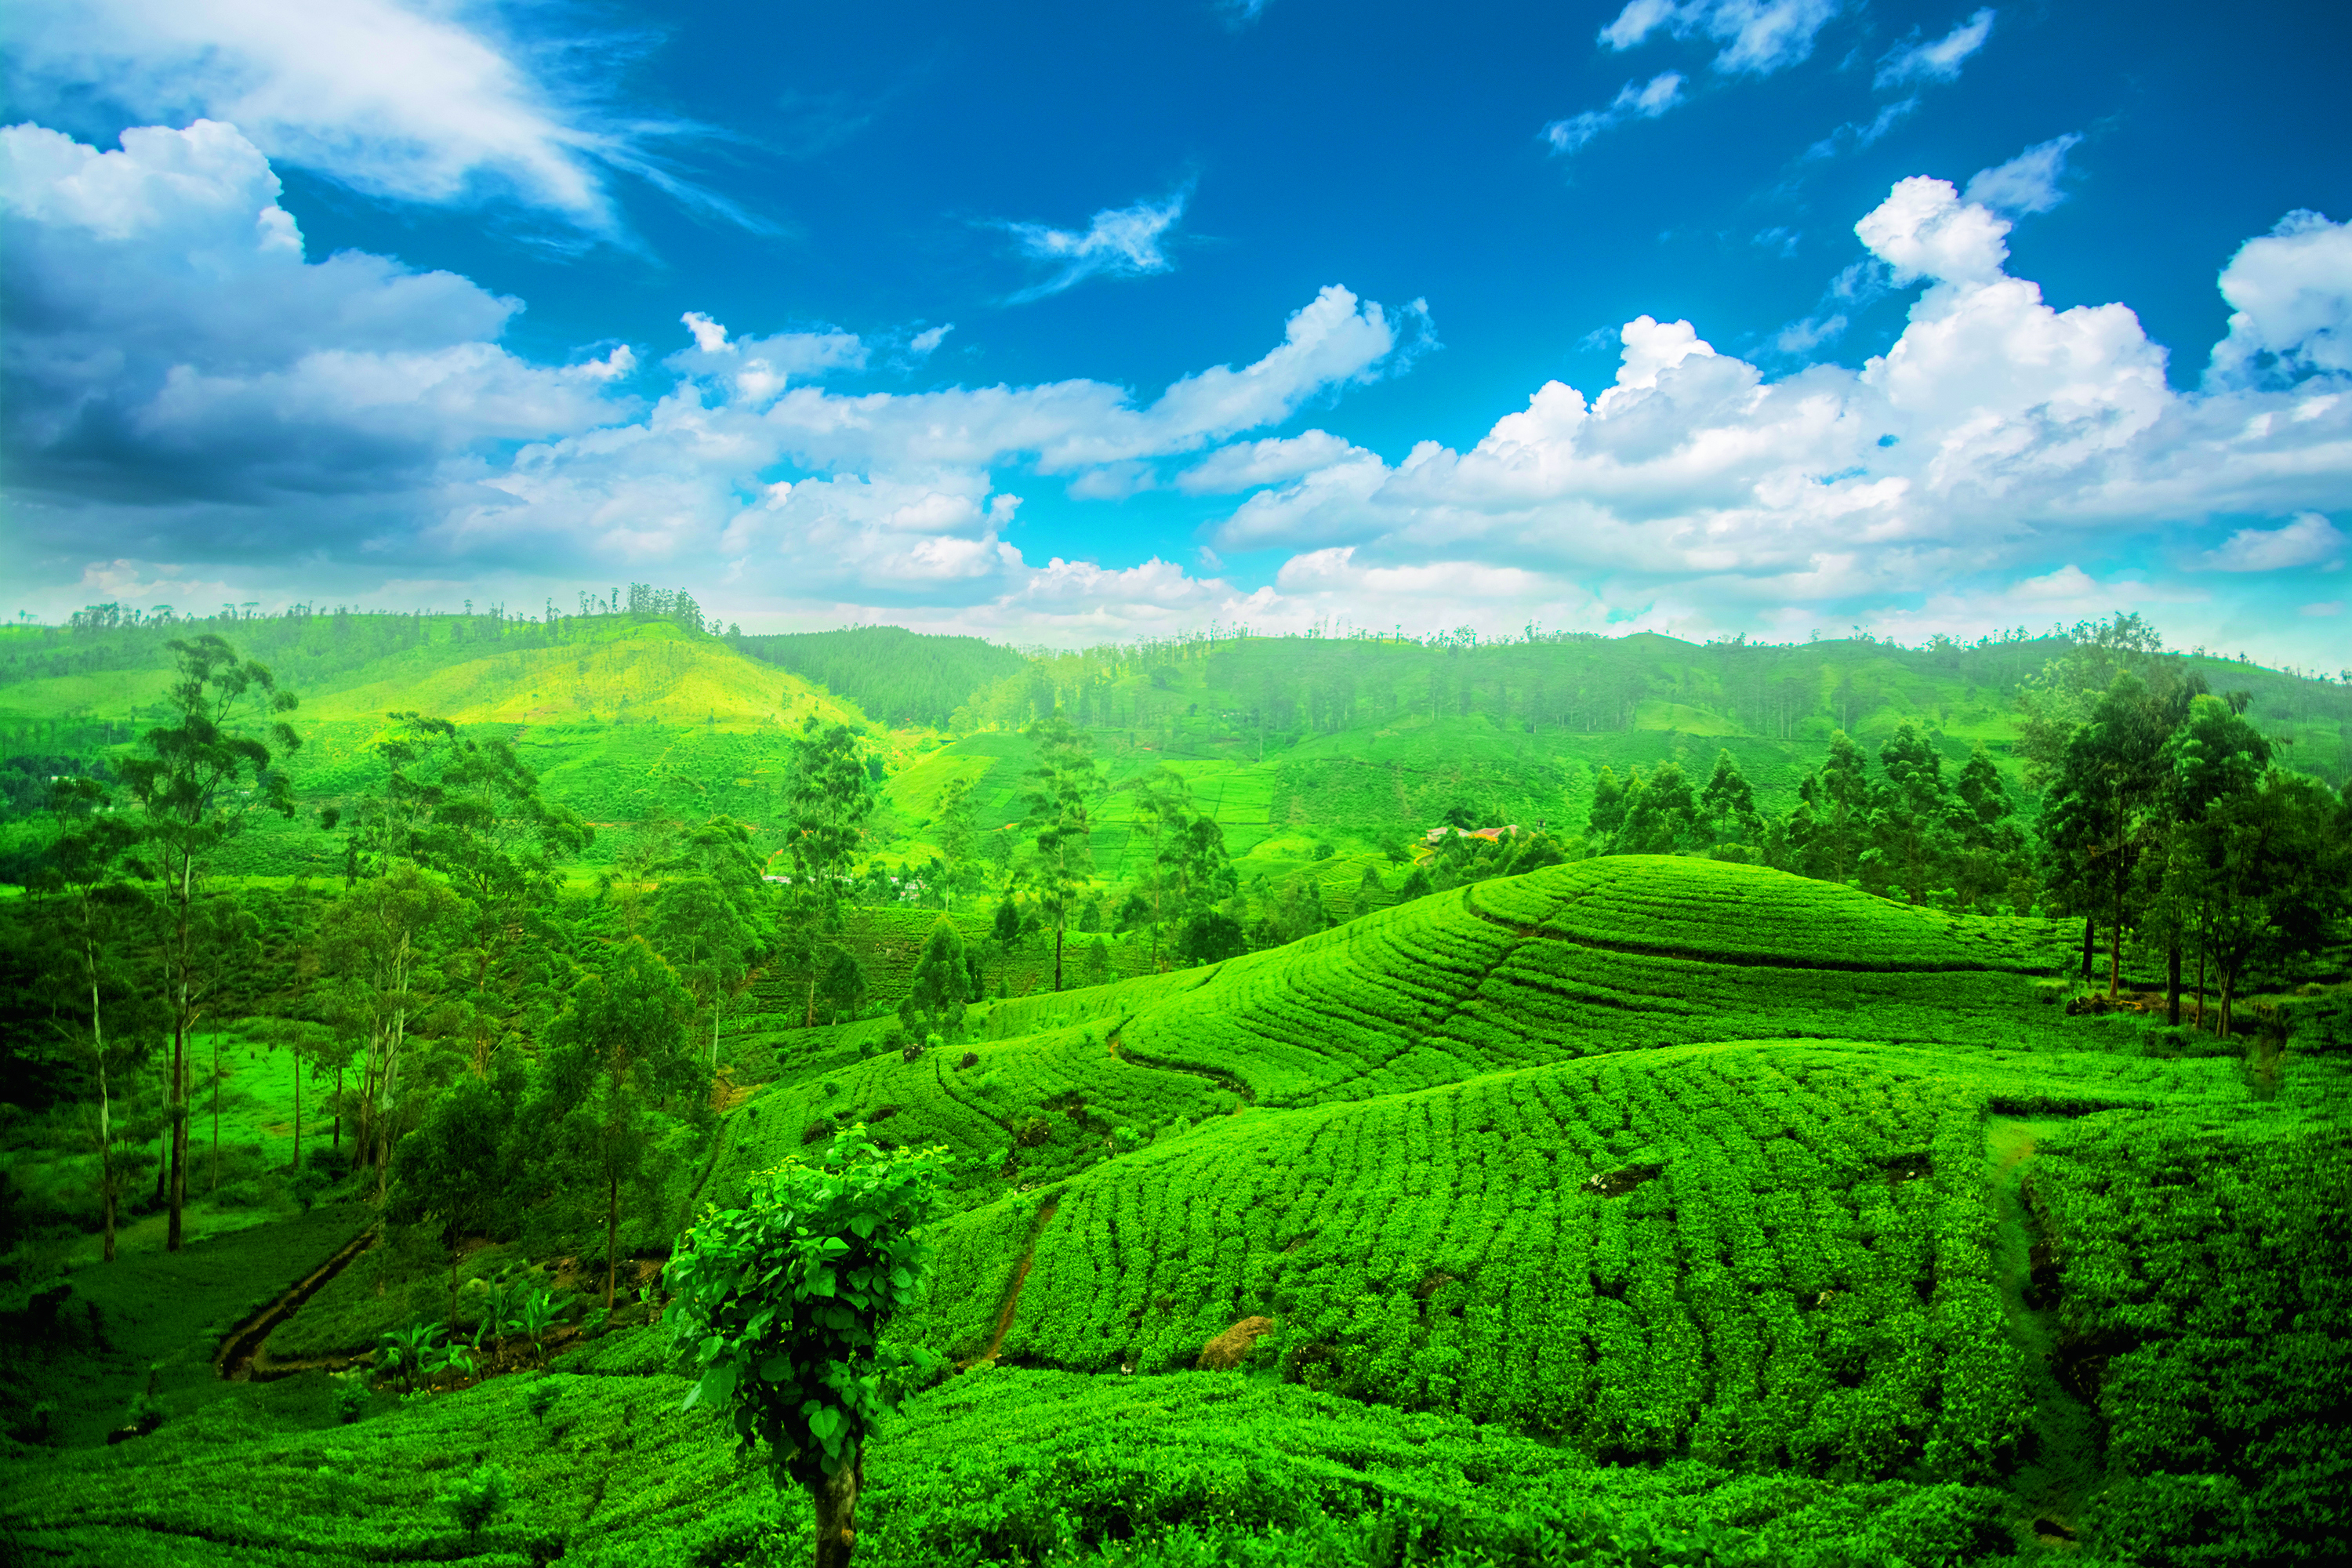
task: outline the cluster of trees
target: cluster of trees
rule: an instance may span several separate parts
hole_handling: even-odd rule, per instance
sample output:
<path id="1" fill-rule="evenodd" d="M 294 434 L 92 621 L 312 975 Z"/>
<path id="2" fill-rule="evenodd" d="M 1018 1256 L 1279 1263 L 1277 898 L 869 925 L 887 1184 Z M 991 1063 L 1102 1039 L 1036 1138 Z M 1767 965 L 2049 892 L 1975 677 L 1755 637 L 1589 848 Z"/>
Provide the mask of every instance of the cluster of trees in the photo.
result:
<path id="1" fill-rule="evenodd" d="M 1586 832 L 1589 849 L 1604 854 L 1712 853 L 1832 880 L 1853 881 L 1877 894 L 1968 910 L 2031 910 L 2037 896 L 2030 848 L 2001 776 L 1981 742 L 1953 777 L 1938 747 L 1907 721 L 1880 748 L 1875 779 L 1864 752 L 1842 731 L 1832 734 L 1824 761 L 1801 782 L 1798 805 L 1784 816 L 1763 814 L 1730 752 L 1720 750 L 1709 778 L 1696 789 L 1674 762 L 1620 780 L 1605 766 L 1598 775 Z"/>
<path id="2" fill-rule="evenodd" d="M 2029 783 L 2043 795 L 2035 834 L 2020 823 L 2000 773 L 1980 743 L 1954 775 L 1934 742 L 1906 722 L 1879 748 L 1875 778 L 1864 750 L 1839 731 L 1786 816 L 1764 816 L 1727 750 L 1699 788 L 1672 763 L 1622 779 L 1601 770 L 1586 830 L 1590 853 L 1711 854 L 1764 863 L 1890 896 L 1960 910 L 2079 916 L 2084 921 L 2082 974 L 2092 977 L 2104 930 L 2107 995 L 2121 994 L 2126 945 L 2137 942 L 2163 961 L 2168 1021 L 2180 1024 L 2185 967 L 2194 964 L 2192 1023 L 2205 1026 L 2208 987 L 2218 989 L 2217 1032 L 2231 1035 L 2235 1000 L 2251 969 L 2285 963 L 2325 946 L 2352 903 L 2352 795 L 2283 765 L 2282 750 L 2251 721 L 2246 691 L 2218 696 L 2135 615 L 2076 628 L 2063 651 L 2024 685 L 2021 752 Z"/>
<path id="3" fill-rule="evenodd" d="M 310 1117 L 331 1122 L 330 1164 L 359 1167 L 369 1194 L 397 1224 L 429 1224 L 452 1250 L 470 1234 L 511 1235 L 530 1214 L 572 1236 L 602 1220 L 610 1293 L 625 1202 L 652 1192 L 709 1118 L 720 1021 L 761 959 L 791 938 L 742 825 L 720 816 L 656 843 L 596 900 L 565 897 L 559 867 L 589 843 L 587 827 L 541 796 L 536 778 L 509 745 L 424 714 L 397 713 L 375 748 L 376 779 L 354 804 L 319 814 L 319 829 L 341 835 L 341 889 L 301 900 L 312 918 L 270 962 L 277 971 L 268 1036 L 297 1060 L 292 1175 L 302 1184 L 305 1080 L 333 1083 Z M 152 1138 L 169 1248 L 183 1242 L 197 1042 L 250 1003 L 263 891 L 216 873 L 223 851 L 258 811 L 296 814 L 283 757 L 300 743 L 286 717 L 298 704 L 266 668 L 212 634 L 173 643 L 168 721 L 148 730 L 105 776 L 54 780 L 47 805 L 56 823 L 17 922 L 38 942 L 51 1027 L 68 1043 L 69 1081 L 57 1098 L 88 1105 L 87 1146 L 98 1158 L 105 1252 L 112 1257 L 118 1209 Z"/>
<path id="4" fill-rule="evenodd" d="M 2083 974 L 2093 974 L 2101 927 L 2106 929 L 2107 995 L 2119 994 L 2127 939 L 2163 954 L 2168 1022 L 2180 1023 L 2184 961 L 2194 958 L 2195 1023 L 2204 1024 L 2208 982 L 2219 986 L 2218 1032 L 2231 1035 L 2236 997 L 2250 969 L 2284 963 L 2323 946 L 2352 901 L 2352 784 L 2342 794 L 2283 765 L 2279 748 L 2248 719 L 2246 693 L 2211 694 L 2202 678 L 2158 655 L 2152 637 L 2129 636 L 2084 647 L 2053 666 L 2030 696 L 2025 747 L 2032 773 L 2047 790 L 2040 826 L 2052 910 L 2084 918 Z"/>

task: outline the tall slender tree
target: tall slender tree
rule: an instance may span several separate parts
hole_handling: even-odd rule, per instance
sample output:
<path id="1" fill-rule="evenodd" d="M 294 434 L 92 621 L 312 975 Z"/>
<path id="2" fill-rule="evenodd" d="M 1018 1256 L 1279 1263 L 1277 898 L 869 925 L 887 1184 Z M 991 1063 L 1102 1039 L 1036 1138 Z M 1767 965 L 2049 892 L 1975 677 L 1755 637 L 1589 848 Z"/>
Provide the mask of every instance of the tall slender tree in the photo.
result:
<path id="1" fill-rule="evenodd" d="M 131 1009 L 126 946 L 142 899 L 125 873 L 124 859 L 140 838 L 136 826 L 110 813 L 108 793 L 95 779 L 74 777 L 56 784 L 51 797 L 58 830 L 46 862 L 32 882 L 32 891 L 49 895 L 58 940 L 60 988 L 74 1003 L 58 1012 L 90 1058 L 97 1096 L 92 1143 L 99 1157 L 103 1260 L 115 1260 L 118 1209 L 126 1182 L 120 1146 L 129 1127 L 115 1109 L 121 1093 L 114 1068 L 127 1065 L 132 1039 L 122 1015 Z"/>
<path id="2" fill-rule="evenodd" d="M 1032 898 L 1043 924 L 1054 936 L 1054 990 L 1063 989 L 1065 935 L 1077 914 L 1079 900 L 1093 879 L 1090 804 L 1098 778 L 1085 737 L 1057 714 L 1033 723 L 1027 731 L 1037 751 L 1028 775 L 1026 826 L 1033 835 L 1034 852 L 1029 867 Z"/>
<path id="3" fill-rule="evenodd" d="M 788 853 L 792 868 L 783 951 L 793 962 L 805 966 L 808 977 L 804 1024 L 814 1024 L 819 982 L 839 931 L 843 903 L 851 891 L 856 858 L 874 807 L 871 782 L 856 733 L 841 723 L 819 724 L 813 715 L 803 725 L 784 791 Z"/>
<path id="4" fill-rule="evenodd" d="M 293 816 L 292 785 L 274 760 L 299 748 L 299 737 L 279 716 L 299 706 L 293 692 L 278 689 L 270 670 L 257 661 L 240 660 L 226 639 L 210 633 L 166 644 L 175 659 L 175 678 L 163 697 L 168 721 L 142 735 L 137 752 L 118 765 L 137 806 L 163 910 L 163 985 L 171 1016 L 171 1058 L 167 1113 L 171 1119 L 167 1249 L 176 1251 L 183 1244 L 187 1163 L 190 1035 L 197 1016 L 198 973 L 207 956 L 199 951 L 199 911 L 207 868 L 259 809 Z"/>

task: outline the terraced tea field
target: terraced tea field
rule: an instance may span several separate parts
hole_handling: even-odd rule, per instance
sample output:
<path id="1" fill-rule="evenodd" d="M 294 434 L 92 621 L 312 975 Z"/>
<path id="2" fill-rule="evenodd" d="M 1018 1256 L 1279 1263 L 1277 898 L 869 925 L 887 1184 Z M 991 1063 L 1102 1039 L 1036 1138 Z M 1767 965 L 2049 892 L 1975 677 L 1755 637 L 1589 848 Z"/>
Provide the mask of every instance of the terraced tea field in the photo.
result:
<path id="1" fill-rule="evenodd" d="M 2164 1442 L 2155 1391 L 2244 1356 L 2252 1322 L 2284 1333 L 2278 1285 L 2223 1322 L 2167 1284 L 2169 1320 L 2210 1325 L 2157 1331 L 2145 1283 L 2183 1247 L 2220 1259 L 2182 1280 L 2262 1268 L 2258 1245 L 2284 1223 L 2255 1198 L 2344 1168 L 2342 1132 L 2326 1131 L 2344 1072 L 2316 1061 L 2277 1100 L 2256 1098 L 2234 1058 L 2147 1053 L 2137 1026 L 2062 1008 L 2072 931 L 2042 921 L 1953 917 L 1757 868 L 1675 858 L 1604 858 L 1433 896 L 1223 966 L 996 1005 L 968 1047 L 784 1071 L 755 1100 L 760 1131 L 720 1158 L 709 1194 L 853 1118 L 966 1155 L 958 1214 L 937 1231 L 938 1287 L 908 1331 L 953 1358 L 1120 1378 L 1185 1373 L 1226 1330 L 1247 1324 L 1249 1365 L 1350 1399 L 1498 1423 L 1609 1463 L 1687 1462 L 1850 1479 L 1927 1473 L 1997 1485 L 2053 1441 L 2038 1342 L 2143 1344 L 2106 1362 L 2120 1478 Z M 2264 1151 L 2197 1220 L 2130 1223 L 2105 1212 L 2121 1178 L 2086 1178 L 2086 1162 L 2133 1163 L 2142 1130 L 2162 1125 L 2187 1147 Z M 2024 1112 L 2060 1116 L 2067 1133 L 2028 1175 L 2068 1279 L 2037 1293 L 2000 1225 L 1988 1125 Z M 2287 1414 L 2213 1415 L 2224 1431 L 2277 1433 L 2305 1479 L 2270 1488 L 2254 1473 L 2206 1513 L 2302 1506 L 2315 1443 L 2308 1391 Z M 2339 1280 L 2348 1204 L 2297 1200 L 2294 1247 Z M 2310 1362 L 2305 1333 L 2259 1352 L 2247 1400 Z M 2041 1504 L 2070 1532 L 2097 1516 L 2090 1495 Z"/>

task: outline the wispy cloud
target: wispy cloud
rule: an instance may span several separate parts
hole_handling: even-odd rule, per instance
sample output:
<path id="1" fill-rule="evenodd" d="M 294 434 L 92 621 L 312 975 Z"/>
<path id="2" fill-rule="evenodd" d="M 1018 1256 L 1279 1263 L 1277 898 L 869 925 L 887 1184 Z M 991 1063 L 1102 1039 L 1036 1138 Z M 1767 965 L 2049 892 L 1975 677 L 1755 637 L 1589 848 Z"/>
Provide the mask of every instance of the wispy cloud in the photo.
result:
<path id="1" fill-rule="evenodd" d="M 621 226 L 606 183 L 614 169 L 639 176 L 703 211 L 761 227 L 743 212 L 683 175 L 659 148 L 709 132 L 682 121 L 614 116 L 583 83 L 550 73 L 544 56 L 448 5 L 409 0 L 24 0 L 14 15 L 10 86 L 32 107 L 61 100 L 98 100 L 141 118 L 183 124 L 200 116 L 232 124 L 264 153 L 379 198 L 446 205 L 509 198 L 604 237 Z M 599 53 L 592 42 L 573 46 L 572 56 Z"/>
<path id="2" fill-rule="evenodd" d="M 1654 33 L 1664 30 L 1679 38 L 1702 34 L 1724 45 L 1712 62 L 1714 70 L 1726 74 L 1769 75 L 1801 62 L 1811 56 L 1818 32 L 1840 11 L 1839 0 L 1687 0 L 1679 5 L 1672 0 L 1630 0 L 1618 16 L 1600 31 L 1599 41 L 1619 53 L 1639 46 Z"/>
<path id="3" fill-rule="evenodd" d="M 2319 512 L 2308 510 L 2280 529 L 2245 529 L 2235 531 L 2222 545 L 2203 554 L 2204 563 L 2216 570 L 2237 573 L 2259 573 L 2339 563 L 2347 542 L 2345 535 Z"/>
<path id="4" fill-rule="evenodd" d="M 2049 211 L 2066 198 L 2057 184 L 2063 173 L 2068 152 L 2084 139 L 2078 133 L 2068 133 L 2029 148 L 2000 165 L 1980 170 L 1969 181 L 1964 192 L 1966 200 L 2012 214 L 2031 214 Z"/>
<path id="5" fill-rule="evenodd" d="M 1848 151 L 1858 151 L 1874 144 L 1919 107 L 1920 99 L 1915 94 L 1885 105 L 1869 121 L 1853 121 L 1837 128 L 1808 148 L 1803 160 L 1811 163 L 1832 158 Z"/>
<path id="6" fill-rule="evenodd" d="M 1084 231 L 1060 229 L 1038 224 L 1007 222 L 1000 226 L 1013 236 L 1024 256 L 1053 265 L 1054 271 L 1045 279 L 1011 296 L 1008 303 L 1029 302 L 1063 292 L 1093 276 L 1143 276 L 1172 270 L 1173 263 L 1167 252 L 1165 238 L 1182 215 L 1191 191 L 1182 187 L 1160 203 L 1139 202 L 1129 206 L 1098 211 Z"/>
<path id="7" fill-rule="evenodd" d="M 1965 61 L 1983 47 L 1992 31 L 1996 12 L 1990 7 L 1980 8 L 1942 38 L 1928 42 L 1915 39 L 1896 47 L 1884 58 L 1873 81 L 1881 88 L 1923 79 L 1950 81 L 1957 79 Z"/>
<path id="8" fill-rule="evenodd" d="M 1682 102 L 1685 79 L 1678 72 L 1665 71 L 1642 85 L 1628 80 L 1607 109 L 1589 110 L 1549 123 L 1540 133 L 1556 154 L 1573 154 L 1601 133 L 1633 118 L 1656 119 Z"/>

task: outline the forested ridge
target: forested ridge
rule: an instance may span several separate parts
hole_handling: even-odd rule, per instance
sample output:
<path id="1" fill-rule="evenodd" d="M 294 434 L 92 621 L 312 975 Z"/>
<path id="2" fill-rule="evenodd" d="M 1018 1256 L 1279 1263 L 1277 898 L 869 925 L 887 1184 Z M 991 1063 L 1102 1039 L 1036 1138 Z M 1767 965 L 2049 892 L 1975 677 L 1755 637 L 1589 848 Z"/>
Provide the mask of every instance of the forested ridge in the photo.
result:
<path id="1" fill-rule="evenodd" d="M 1032 653 L 883 627 L 758 638 L 709 623 L 689 594 L 637 584 L 538 614 L 131 616 L 113 606 L 0 635 L 5 1178 L 0 1264 L 10 1415 L 0 1528 L 28 1561 L 1218 1563 L 2273 1562 L 2340 1560 L 2347 1539 L 2351 1091 L 2352 688 L 2164 647 L 2137 616 L 1966 644 L 1248 637 Z"/>

